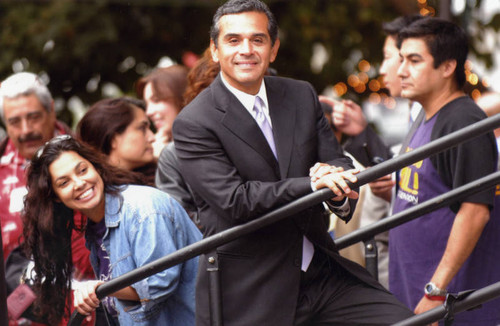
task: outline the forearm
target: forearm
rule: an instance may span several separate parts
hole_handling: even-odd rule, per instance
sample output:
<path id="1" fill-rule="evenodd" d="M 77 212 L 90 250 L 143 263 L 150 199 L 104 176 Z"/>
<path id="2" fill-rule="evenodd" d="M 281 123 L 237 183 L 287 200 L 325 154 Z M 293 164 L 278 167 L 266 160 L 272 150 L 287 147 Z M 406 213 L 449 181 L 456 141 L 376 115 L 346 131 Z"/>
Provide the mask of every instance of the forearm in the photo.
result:
<path id="1" fill-rule="evenodd" d="M 439 264 L 431 280 L 439 288 L 445 289 L 463 265 L 474 249 L 481 235 L 483 230 L 489 219 L 489 210 L 486 205 L 470 203 L 462 203 L 461 207 L 456 216 L 450 233 L 445 251 Z"/>
<path id="2" fill-rule="evenodd" d="M 78 312 L 85 315 L 89 314 L 96 309 L 99 305 L 100 300 L 97 298 L 96 291 L 97 287 L 104 283 L 103 281 L 88 281 L 79 284 L 78 288 L 75 289 L 74 296 L 74 306 Z M 133 301 L 141 301 L 135 289 L 130 286 L 119 290 L 111 295 L 112 296 L 122 300 Z"/>
<path id="3" fill-rule="evenodd" d="M 439 289 L 446 289 L 450 283 L 474 249 L 489 218 L 489 211 L 486 205 L 470 203 L 462 203 L 454 221 L 448 240 L 447 246 L 439 264 L 434 273 L 430 281 L 436 285 Z M 442 300 L 436 300 L 423 296 L 419 303 L 415 309 L 415 313 L 419 314 L 434 308 L 442 304 Z M 437 323 L 432 325 L 437 326 Z"/>
<path id="4" fill-rule="evenodd" d="M 136 291 L 133 287 L 129 286 L 127 287 L 119 290 L 110 295 L 122 300 L 135 301 L 140 301 L 140 299 Z"/>

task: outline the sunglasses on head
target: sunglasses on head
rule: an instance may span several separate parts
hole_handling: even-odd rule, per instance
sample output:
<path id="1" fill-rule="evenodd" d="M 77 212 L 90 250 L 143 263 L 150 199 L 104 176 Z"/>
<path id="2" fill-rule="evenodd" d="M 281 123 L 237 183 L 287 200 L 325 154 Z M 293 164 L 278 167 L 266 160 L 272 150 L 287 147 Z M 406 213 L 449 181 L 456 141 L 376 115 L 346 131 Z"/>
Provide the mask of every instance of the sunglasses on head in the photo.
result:
<path id="1" fill-rule="evenodd" d="M 50 140 L 48 141 L 38 149 L 33 158 L 33 160 L 39 160 L 42 155 L 47 145 L 52 144 L 56 144 L 60 142 L 72 139 L 72 136 L 68 134 L 62 134 L 64 135 L 59 135 L 54 137 Z"/>

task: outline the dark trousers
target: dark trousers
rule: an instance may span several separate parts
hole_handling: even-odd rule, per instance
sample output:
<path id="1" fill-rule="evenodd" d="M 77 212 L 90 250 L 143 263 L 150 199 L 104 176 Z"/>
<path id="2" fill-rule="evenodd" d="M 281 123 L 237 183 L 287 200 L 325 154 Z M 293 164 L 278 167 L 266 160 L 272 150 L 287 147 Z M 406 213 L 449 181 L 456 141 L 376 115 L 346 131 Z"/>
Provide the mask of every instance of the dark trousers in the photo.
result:
<path id="1" fill-rule="evenodd" d="M 389 325 L 407 318 L 414 314 L 391 294 L 385 291 L 366 285 L 339 266 L 335 261 L 317 249 L 307 272 L 302 272 L 299 296 L 294 325 L 299 326 L 327 325 L 348 326 Z"/>

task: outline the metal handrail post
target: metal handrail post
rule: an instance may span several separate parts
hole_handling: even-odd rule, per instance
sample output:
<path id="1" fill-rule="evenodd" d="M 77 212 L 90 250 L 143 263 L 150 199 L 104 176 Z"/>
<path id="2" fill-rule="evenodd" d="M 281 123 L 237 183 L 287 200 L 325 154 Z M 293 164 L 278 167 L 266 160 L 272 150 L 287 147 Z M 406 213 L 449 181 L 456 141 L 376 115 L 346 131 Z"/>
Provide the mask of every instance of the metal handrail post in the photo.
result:
<path id="1" fill-rule="evenodd" d="M 220 277 L 218 256 L 215 251 L 206 256 L 207 262 L 207 269 L 209 280 L 209 296 L 210 318 L 210 326 L 223 326 L 222 309 L 222 305 L 221 286 Z"/>
<path id="2" fill-rule="evenodd" d="M 373 276 L 377 281 L 379 277 L 378 274 L 378 251 L 376 242 L 374 238 L 373 237 L 369 239 L 364 241 L 365 257 L 365 267 L 372 276 Z"/>
<path id="3" fill-rule="evenodd" d="M 201 240 L 164 257 L 126 273 L 99 286 L 96 290 L 96 295 L 100 299 L 125 287 L 133 284 L 145 278 L 223 245 L 238 238 L 297 213 L 309 207 L 320 203 L 332 197 L 333 193 L 330 189 L 324 188 L 300 198 L 292 202 L 263 215 L 259 218 L 223 231 Z M 421 147 L 379 164 L 361 172 L 357 176 L 356 188 L 423 159 L 472 138 L 486 133 L 500 126 L 500 114 L 480 121 L 431 142 Z M 69 326 L 80 325 L 84 317 L 74 312 L 68 323 Z M 348 182 L 351 187 L 355 186 Z"/>

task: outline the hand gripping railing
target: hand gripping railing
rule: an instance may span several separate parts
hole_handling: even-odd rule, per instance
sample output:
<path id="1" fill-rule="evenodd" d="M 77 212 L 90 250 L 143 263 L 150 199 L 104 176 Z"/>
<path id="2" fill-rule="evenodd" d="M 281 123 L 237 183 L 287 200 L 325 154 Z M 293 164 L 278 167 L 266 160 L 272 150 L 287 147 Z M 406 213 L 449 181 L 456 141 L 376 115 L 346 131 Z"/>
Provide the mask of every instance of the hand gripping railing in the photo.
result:
<path id="1" fill-rule="evenodd" d="M 461 312 L 477 307 L 484 303 L 500 297 L 500 282 L 496 282 L 485 287 L 473 291 L 465 295 L 461 299 L 459 294 L 457 299 L 450 297 L 450 293 L 447 297 L 445 304 L 420 314 L 416 315 L 394 324 L 391 326 L 414 326 L 427 325 L 442 319 L 450 319 L 450 326 L 454 315 Z"/>
<path id="2" fill-rule="evenodd" d="M 227 229 L 181 249 L 173 253 L 138 268 L 100 285 L 96 290 L 97 297 L 101 299 L 123 288 L 131 285 L 145 278 L 197 256 L 212 250 L 220 246 L 301 211 L 309 207 L 320 203 L 332 197 L 333 193 L 330 189 L 324 188 L 296 200 L 247 223 Z M 423 159 L 472 138 L 486 133 L 500 126 L 500 113 L 492 117 L 485 119 L 429 143 L 417 149 L 381 163 L 358 174 L 355 186 L 358 187 Z M 68 322 L 69 326 L 80 325 L 84 317 L 75 311 Z"/>

